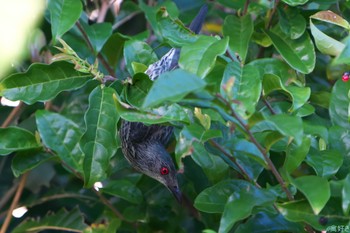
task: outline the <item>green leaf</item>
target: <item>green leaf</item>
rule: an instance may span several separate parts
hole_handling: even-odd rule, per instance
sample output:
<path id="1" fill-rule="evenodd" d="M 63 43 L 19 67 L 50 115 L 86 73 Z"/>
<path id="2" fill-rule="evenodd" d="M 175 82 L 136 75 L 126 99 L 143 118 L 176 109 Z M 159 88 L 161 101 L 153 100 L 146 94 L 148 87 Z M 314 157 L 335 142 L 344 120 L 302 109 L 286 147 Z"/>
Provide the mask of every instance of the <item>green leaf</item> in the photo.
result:
<path id="1" fill-rule="evenodd" d="M 342 42 L 345 47 L 341 50 L 340 54 L 332 61 L 332 65 L 340 65 L 344 64 L 349 65 L 350 63 L 349 59 L 350 55 L 350 38 L 348 35 Z"/>
<path id="2" fill-rule="evenodd" d="M 198 142 L 194 141 L 192 145 L 193 147 L 193 152 L 191 155 L 192 159 L 202 168 L 208 177 L 212 180 L 218 180 L 223 177 L 223 176 L 227 171 L 228 167 L 226 163 L 219 157 L 211 154 L 206 150 L 205 151 L 204 145 Z"/>
<path id="3" fill-rule="evenodd" d="M 322 151 L 318 151 L 313 153 L 309 153 L 306 160 L 306 163 L 312 167 L 313 167 L 316 172 L 318 176 L 328 178 L 336 174 L 343 163 L 343 157 L 341 153 L 340 153 L 336 150 L 324 150 Z"/>
<path id="4" fill-rule="evenodd" d="M 51 154 L 37 151 L 33 151 L 31 150 L 29 151 L 25 151 L 16 153 L 12 160 L 11 167 L 12 170 L 15 177 L 19 177 L 20 175 L 25 173 L 35 168 L 41 164 L 54 157 Z"/>
<path id="5" fill-rule="evenodd" d="M 127 180 L 114 180 L 109 183 L 104 187 L 100 189 L 103 193 L 107 193 L 111 195 L 117 196 L 130 202 L 135 204 L 139 204 L 142 202 L 143 198 L 141 191 L 137 188 L 134 184 Z"/>
<path id="6" fill-rule="evenodd" d="M 16 127 L 10 127 L 6 128 L 0 128 L 0 155 L 7 155 L 13 152 L 33 149 L 37 149 L 41 147 L 36 138 L 32 133 L 24 129 Z"/>
<path id="7" fill-rule="evenodd" d="M 349 173 L 343 181 L 343 187 L 341 191 L 342 197 L 342 209 L 344 214 L 348 216 L 350 209 L 350 175 Z"/>
<path id="8" fill-rule="evenodd" d="M 230 62 L 226 67 L 222 81 L 221 85 L 222 89 L 221 92 L 223 96 L 230 100 L 237 100 L 238 104 L 234 107 L 240 115 L 247 117 L 251 115 L 255 112 L 255 108 L 260 98 L 261 91 L 262 85 L 258 70 L 254 66 L 250 65 L 242 66 L 236 62 Z"/>
<path id="9" fill-rule="evenodd" d="M 335 56 L 340 55 L 343 50 L 346 46 L 342 43 L 325 34 L 321 31 L 313 24 L 311 18 L 310 20 L 310 26 L 311 32 L 314 38 L 316 46 L 320 52 L 321 52 L 328 55 Z"/>
<path id="10" fill-rule="evenodd" d="M 81 150 L 79 146 L 79 141 L 82 135 L 82 131 L 79 125 L 59 114 L 46 111 L 42 110 L 36 111 L 36 122 L 38 129 L 40 135 L 45 146 L 56 152 L 59 158 L 72 168 L 81 174 L 83 170 L 83 161 L 84 155 Z"/>
<path id="11" fill-rule="evenodd" d="M 73 64 L 62 61 L 60 62 L 55 62 L 49 65 L 43 64 L 32 64 L 25 73 L 19 73 L 11 75 L 5 79 L 0 84 L 0 95 L 5 97 L 13 101 L 20 100 L 28 104 L 32 104 L 39 101 L 46 101 L 53 98 L 63 91 L 72 90 L 82 87 L 86 82 L 90 80 L 92 76 L 88 74 L 81 73 L 75 70 Z"/>
<path id="12" fill-rule="evenodd" d="M 179 62 L 179 67 L 190 72 L 191 73 L 196 74 L 203 79 L 213 68 L 215 64 L 216 57 L 225 53 L 227 49 L 229 40 L 228 36 L 220 40 L 214 37 L 200 36 L 198 40 L 190 44 L 184 46 L 181 50 Z"/>
<path id="13" fill-rule="evenodd" d="M 132 80 L 132 85 L 127 85 L 126 88 L 126 98 L 128 102 L 132 105 L 137 107 L 141 107 L 143 103 L 153 84 L 153 83 L 146 74 L 142 73 L 139 73 L 135 74 Z"/>
<path id="14" fill-rule="evenodd" d="M 286 154 L 286 158 L 283 166 L 287 173 L 291 173 L 292 172 L 303 162 L 309 151 L 311 145 L 311 141 L 309 137 L 304 136 L 301 144 L 300 145 L 296 145 L 295 143 L 290 144 L 287 149 Z"/>
<path id="15" fill-rule="evenodd" d="M 79 18 L 82 12 L 82 5 L 81 1 L 71 0 L 50 0 L 48 4 L 48 8 L 50 12 L 51 26 L 51 28 L 53 40 L 56 40 L 57 37 L 60 37 L 71 28 L 73 27 L 76 22 Z"/>
<path id="16" fill-rule="evenodd" d="M 282 0 L 282 1 L 291 6 L 295 6 L 302 5 L 308 2 L 310 0 Z"/>
<path id="17" fill-rule="evenodd" d="M 80 22 L 84 29 L 87 35 L 89 41 L 92 46 L 95 55 L 97 55 L 101 50 L 104 45 L 108 39 L 112 34 L 112 25 L 109 23 L 97 23 L 90 25 L 87 24 L 82 21 Z"/>
<path id="18" fill-rule="evenodd" d="M 329 112 L 331 120 L 334 125 L 338 125 L 347 129 L 350 129 L 350 123 L 349 125 L 350 119 L 350 107 L 350 95 L 349 97 L 350 89 L 350 82 L 343 82 L 340 80 L 338 80 L 333 87 L 330 100 Z"/>
<path id="19" fill-rule="evenodd" d="M 180 101 L 182 99 L 188 94 L 195 91 L 202 89 L 207 84 L 203 80 L 199 78 L 195 75 L 188 72 L 180 69 L 176 69 L 176 70 L 164 73 L 160 75 L 151 88 L 145 99 L 142 107 L 147 108 L 159 105 L 165 101 L 174 102 Z"/>
<path id="20" fill-rule="evenodd" d="M 190 122 L 189 113 L 187 109 L 181 107 L 177 104 L 174 104 L 163 106 L 156 108 L 150 109 L 146 111 L 137 110 L 115 98 L 115 102 L 116 108 L 118 112 L 122 118 L 128 121 L 137 122 L 142 122 L 148 124 L 164 123 L 171 121 L 180 121 L 188 123 Z"/>
<path id="21" fill-rule="evenodd" d="M 224 180 L 217 184 L 204 190 L 197 196 L 195 200 L 194 207 L 199 210 L 208 213 L 223 213 L 226 203 L 229 197 L 234 191 L 238 189 L 242 182 L 243 181 L 237 180 Z"/>
<path id="22" fill-rule="evenodd" d="M 282 83 L 280 78 L 278 76 L 271 74 L 265 74 L 263 78 L 262 86 L 263 86 L 264 95 L 268 95 L 273 92 L 276 91 L 282 91 L 286 94 L 291 98 L 293 103 L 289 111 L 293 112 L 294 111 L 302 107 L 307 102 L 309 98 L 311 93 L 311 89 L 308 87 L 300 87 L 289 85 L 291 86 L 286 86 Z"/>
<path id="23" fill-rule="evenodd" d="M 77 207 L 69 211 L 62 209 L 56 213 L 51 213 L 47 215 L 41 219 L 36 219 L 32 218 L 27 220 L 23 222 L 12 231 L 13 233 L 34 232 L 49 230 L 55 230 L 66 231 L 77 232 L 81 232 L 88 226 L 84 222 L 84 215 Z"/>
<path id="24" fill-rule="evenodd" d="M 245 222 L 240 224 L 239 225 L 235 232 L 236 233 L 259 232 L 263 233 L 278 232 L 303 232 L 304 228 L 301 224 L 291 222 L 287 220 L 280 214 L 271 213 L 266 211 L 262 211 L 254 215 Z"/>
<path id="25" fill-rule="evenodd" d="M 282 8 L 277 8 L 278 10 L 280 22 L 279 20 L 280 29 L 286 34 L 289 35 L 291 39 L 296 39 L 300 37 L 305 32 L 306 26 L 306 22 L 304 18 L 299 12 L 296 8 L 286 8 L 288 9 Z"/>
<path id="26" fill-rule="evenodd" d="M 294 83 L 298 83 L 297 76 L 295 70 L 293 69 L 286 63 L 282 60 L 274 58 L 264 58 L 260 59 L 256 59 L 248 64 L 255 67 L 257 67 L 260 73 L 260 77 L 262 77 L 266 74 L 273 74 L 279 77 L 281 80 L 283 84 Z"/>
<path id="27" fill-rule="evenodd" d="M 330 197 L 330 186 L 327 180 L 327 179 L 321 177 L 315 176 L 310 176 L 312 175 L 308 176 L 305 176 L 299 177 L 293 180 L 291 184 L 295 185 L 298 190 L 303 193 L 306 198 L 310 204 L 313 210 L 313 211 L 316 215 L 320 213 L 323 208 L 324 208 Z"/>
<path id="28" fill-rule="evenodd" d="M 249 14 L 247 14 L 244 16 L 239 18 L 233 15 L 230 15 L 226 17 L 224 22 L 223 29 L 223 35 L 227 37 L 229 37 L 230 41 L 229 42 L 229 48 L 230 48 L 232 52 L 236 53 L 240 56 L 240 60 L 244 63 L 247 55 L 249 42 L 254 30 L 253 20 Z"/>
<path id="29" fill-rule="evenodd" d="M 101 52 L 111 67 L 116 67 L 122 58 L 124 49 L 125 42 L 129 39 L 127 37 L 119 33 L 113 33 L 108 39 L 105 43 L 101 51 Z"/>
<path id="30" fill-rule="evenodd" d="M 273 44 L 277 50 L 282 56 L 289 65 L 295 69 L 302 73 L 307 74 L 313 71 L 315 64 L 316 59 L 315 56 L 315 52 L 313 44 L 306 30 L 303 35 L 297 39 L 293 40 L 281 31 L 279 27 L 276 27 L 274 31 L 264 31 L 270 38 Z"/>
<path id="31" fill-rule="evenodd" d="M 158 59 L 152 48 L 146 43 L 141 41 L 132 40 L 128 40 L 130 41 L 125 42 L 124 51 L 124 56 L 126 64 L 128 71 L 131 75 L 134 75 L 135 73 L 132 66 L 132 63 L 135 62 L 141 63 L 147 65 L 151 64 L 157 61 Z"/>
<path id="32" fill-rule="evenodd" d="M 168 17 L 164 16 L 165 23 L 167 23 L 171 24 L 171 28 L 173 27 L 172 26 L 176 29 L 177 26 L 173 24 L 175 23 L 169 18 L 174 18 L 178 17 L 179 13 L 179 12 L 176 5 L 173 1 L 168 1 L 160 2 L 155 6 L 149 6 L 142 1 L 140 1 L 139 4 L 140 10 L 144 11 L 147 22 L 149 22 L 152 27 L 152 28 L 157 36 L 160 36 L 160 30 L 161 30 L 158 25 L 157 14 L 160 10 L 161 6 L 165 8 L 167 13 L 169 13 L 170 17 Z M 177 35 L 173 35 L 171 36 L 175 36 Z"/>
<path id="33" fill-rule="evenodd" d="M 311 225 L 315 229 L 320 231 L 325 229 L 325 226 L 321 225 L 319 222 L 320 217 L 319 215 L 315 215 L 310 207 L 309 203 L 306 202 L 308 201 L 297 201 L 295 202 L 276 203 L 276 205 L 280 213 L 288 220 L 292 222 L 301 222 L 299 223 L 305 222 Z"/>
<path id="34" fill-rule="evenodd" d="M 220 222 L 219 233 L 229 232 L 235 223 L 240 220 L 244 219 L 250 216 L 254 207 L 261 206 L 271 205 L 275 200 L 275 196 L 270 192 L 268 190 L 260 189 L 254 186 L 247 182 L 245 187 L 240 187 L 240 189 L 235 191 L 228 199 L 222 216 Z"/>
<path id="35" fill-rule="evenodd" d="M 287 136 L 291 139 L 289 140 L 294 140 L 297 145 L 301 145 L 303 138 L 303 129 L 302 122 L 301 118 L 284 114 L 277 114 L 279 115 L 275 115 L 269 116 L 267 117 L 268 121 L 272 123 L 274 126 L 282 135 Z"/>
<path id="36" fill-rule="evenodd" d="M 165 8 L 160 8 L 157 13 L 156 16 L 157 23 L 158 29 L 159 29 L 164 41 L 170 44 L 171 46 L 176 47 L 180 47 L 186 45 L 192 44 L 193 43 L 198 39 L 198 35 L 195 34 L 186 27 L 185 27 L 181 21 L 172 19 L 169 14 Z"/>
<path id="37" fill-rule="evenodd" d="M 85 187 L 91 187 L 95 182 L 100 181 L 107 177 L 107 171 L 110 164 L 110 159 L 115 153 L 118 147 L 117 134 L 117 125 L 119 118 L 119 116 L 115 107 L 113 97 L 116 93 L 114 89 L 107 87 L 97 86 L 91 93 L 89 97 L 89 107 L 85 115 L 86 130 L 80 141 L 80 146 L 85 155 L 83 166 L 84 170 Z"/>

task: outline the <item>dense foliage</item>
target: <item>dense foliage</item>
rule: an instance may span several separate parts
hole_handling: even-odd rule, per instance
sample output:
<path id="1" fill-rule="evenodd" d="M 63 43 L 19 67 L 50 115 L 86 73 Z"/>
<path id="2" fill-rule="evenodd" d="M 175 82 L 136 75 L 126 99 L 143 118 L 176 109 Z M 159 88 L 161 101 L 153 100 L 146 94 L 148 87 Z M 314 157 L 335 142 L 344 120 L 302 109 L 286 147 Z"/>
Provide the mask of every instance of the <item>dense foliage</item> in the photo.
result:
<path id="1" fill-rule="evenodd" d="M 0 106 L 0 197 L 0 214 L 1 232 L 32 232 L 56 230 L 78 232 L 307 232 L 326 230 L 330 232 L 345 232 L 349 230 L 350 192 L 350 81 L 346 72 L 350 63 L 350 41 L 347 36 L 350 29 L 350 2 L 331 0 L 283 0 L 267 1 L 220 0 L 208 2 L 209 12 L 201 35 L 195 35 L 186 28 L 204 2 L 200 0 L 190 1 L 107 1 L 49 0 L 42 21 L 35 32 L 29 59 L 23 61 L 5 77 L 0 77 L 0 97 L 21 103 L 16 107 Z M 133 170 L 122 155 L 118 130 L 122 119 L 150 124 L 166 124 L 175 126 L 173 139 L 168 148 L 179 171 L 178 180 L 185 199 L 181 206 L 166 188 L 154 180 Z M 171 47 L 182 47 L 178 69 L 162 74 L 154 83 L 143 73 L 148 66 L 159 59 Z M 11 216 L 12 210 L 24 205 L 28 210 L 23 217 L 16 219 Z"/>

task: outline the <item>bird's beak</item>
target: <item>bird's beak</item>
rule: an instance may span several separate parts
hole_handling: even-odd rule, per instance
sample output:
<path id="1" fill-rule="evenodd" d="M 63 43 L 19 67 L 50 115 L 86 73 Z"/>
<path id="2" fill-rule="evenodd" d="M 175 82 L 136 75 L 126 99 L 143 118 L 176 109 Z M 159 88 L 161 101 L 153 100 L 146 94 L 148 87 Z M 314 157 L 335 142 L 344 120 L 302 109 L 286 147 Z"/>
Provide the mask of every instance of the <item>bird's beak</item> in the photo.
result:
<path id="1" fill-rule="evenodd" d="M 179 188 L 180 187 L 174 186 L 170 186 L 172 187 L 168 187 L 168 188 L 172 193 L 175 197 L 178 202 L 181 203 L 182 201 L 182 194 Z"/>

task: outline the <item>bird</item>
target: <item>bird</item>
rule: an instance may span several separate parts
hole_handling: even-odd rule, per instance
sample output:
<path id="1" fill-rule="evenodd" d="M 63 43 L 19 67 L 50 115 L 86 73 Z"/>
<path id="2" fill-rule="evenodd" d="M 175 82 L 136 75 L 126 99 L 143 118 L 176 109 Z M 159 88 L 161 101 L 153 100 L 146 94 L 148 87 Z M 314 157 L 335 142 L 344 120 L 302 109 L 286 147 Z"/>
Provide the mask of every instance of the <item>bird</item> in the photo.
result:
<path id="1" fill-rule="evenodd" d="M 144 174 L 162 183 L 174 196 L 178 202 L 182 203 L 182 194 L 179 187 L 177 178 L 176 176 L 177 172 L 171 157 L 166 149 L 173 132 L 173 127 L 169 126 L 156 124 L 150 125 L 146 125 L 140 122 L 132 122 L 123 120 L 121 124 L 120 130 L 121 146 L 124 156 L 129 163 L 135 170 Z M 169 52 L 164 55 L 160 60 L 150 65 L 145 72 L 153 82 L 155 80 L 163 73 L 178 68 L 178 62 L 180 54 L 180 48 L 172 48 Z M 191 23 L 189 29 L 196 34 L 200 33 L 208 8 L 205 4 Z"/>

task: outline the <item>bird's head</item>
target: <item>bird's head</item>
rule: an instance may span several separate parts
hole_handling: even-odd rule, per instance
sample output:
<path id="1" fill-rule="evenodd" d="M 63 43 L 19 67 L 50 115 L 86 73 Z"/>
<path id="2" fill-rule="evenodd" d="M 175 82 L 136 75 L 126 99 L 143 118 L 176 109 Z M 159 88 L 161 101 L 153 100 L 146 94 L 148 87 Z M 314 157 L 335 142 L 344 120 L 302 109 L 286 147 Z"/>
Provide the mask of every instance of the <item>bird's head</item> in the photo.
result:
<path id="1" fill-rule="evenodd" d="M 136 149 L 135 154 L 137 158 L 136 161 L 130 161 L 131 165 L 137 170 L 158 181 L 166 186 L 173 194 L 178 201 L 181 202 L 182 196 L 178 183 L 176 176 L 177 173 L 173 162 L 169 154 L 161 143 L 153 141 L 148 141 L 137 145 L 135 149 Z"/>

